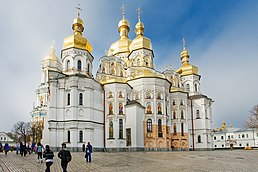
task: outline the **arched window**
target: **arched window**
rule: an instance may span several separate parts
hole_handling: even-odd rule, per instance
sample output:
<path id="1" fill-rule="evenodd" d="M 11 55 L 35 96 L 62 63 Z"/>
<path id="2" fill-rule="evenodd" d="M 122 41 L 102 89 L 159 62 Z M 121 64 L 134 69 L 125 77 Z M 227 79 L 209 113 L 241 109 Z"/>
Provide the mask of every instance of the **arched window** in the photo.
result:
<path id="1" fill-rule="evenodd" d="M 171 105 L 176 105 L 175 100 L 173 100 L 173 104 Z"/>
<path id="2" fill-rule="evenodd" d="M 158 137 L 162 137 L 162 122 L 160 118 L 158 121 Z"/>
<path id="3" fill-rule="evenodd" d="M 67 133 L 67 142 L 70 142 L 70 130 L 68 130 Z"/>
<path id="4" fill-rule="evenodd" d="M 66 67 L 67 71 L 70 67 L 70 60 L 67 60 Z"/>
<path id="5" fill-rule="evenodd" d="M 181 136 L 184 136 L 184 125 L 185 124 L 181 123 Z"/>
<path id="6" fill-rule="evenodd" d="M 113 138 L 113 122 L 111 120 L 109 123 L 109 138 Z"/>
<path id="7" fill-rule="evenodd" d="M 70 105 L 70 93 L 68 93 L 67 96 L 67 105 Z"/>
<path id="8" fill-rule="evenodd" d="M 174 131 L 174 135 L 178 134 L 177 133 L 177 129 L 175 128 L 177 128 L 175 122 L 173 127 Z"/>
<path id="9" fill-rule="evenodd" d="M 157 107 L 158 111 L 158 114 L 162 114 L 162 110 L 161 105 L 159 102 Z"/>
<path id="10" fill-rule="evenodd" d="M 152 132 L 152 121 L 153 120 L 149 119 L 147 121 L 147 132 Z"/>
<path id="11" fill-rule="evenodd" d="M 199 110 L 196 110 L 196 119 L 200 119 L 200 115 Z"/>
<path id="12" fill-rule="evenodd" d="M 183 101 L 181 99 L 180 101 L 180 105 L 183 105 Z"/>
<path id="13" fill-rule="evenodd" d="M 87 68 L 87 72 L 90 73 L 90 64 L 88 62 Z"/>
<path id="14" fill-rule="evenodd" d="M 181 112 L 181 119 L 184 119 L 184 113 L 182 109 Z"/>
<path id="15" fill-rule="evenodd" d="M 119 139 L 123 139 L 123 119 L 119 119 Z"/>
<path id="16" fill-rule="evenodd" d="M 189 92 L 190 90 L 190 85 L 188 84 L 186 84 L 186 91 Z"/>
<path id="17" fill-rule="evenodd" d="M 201 137 L 202 136 L 198 135 L 198 143 L 201 143 Z"/>
<path id="18" fill-rule="evenodd" d="M 83 131 L 79 131 L 79 142 L 83 142 Z"/>
<path id="19" fill-rule="evenodd" d="M 78 60 L 77 65 L 77 70 L 81 70 L 81 60 Z"/>
<path id="20" fill-rule="evenodd" d="M 194 86 L 195 88 L 196 93 L 198 90 L 197 84 L 195 84 Z"/>
<path id="21" fill-rule="evenodd" d="M 173 111 L 173 119 L 176 119 L 176 113 L 177 112 Z"/>
<path id="22" fill-rule="evenodd" d="M 81 92 L 79 95 L 79 105 L 83 105 L 83 94 Z"/>

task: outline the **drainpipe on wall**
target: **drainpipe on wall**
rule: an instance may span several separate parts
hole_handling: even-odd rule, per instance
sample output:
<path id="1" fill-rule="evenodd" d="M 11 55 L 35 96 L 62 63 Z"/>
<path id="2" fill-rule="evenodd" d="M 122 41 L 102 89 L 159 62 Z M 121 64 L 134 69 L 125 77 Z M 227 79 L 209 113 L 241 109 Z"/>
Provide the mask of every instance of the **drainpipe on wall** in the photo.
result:
<path id="1" fill-rule="evenodd" d="M 192 98 L 190 98 L 191 102 L 191 115 L 192 129 L 192 138 L 193 152 L 195 150 L 194 137 L 194 128 L 193 115 L 193 111 Z"/>
<path id="2" fill-rule="evenodd" d="M 103 108 L 104 110 L 103 111 L 104 115 L 103 113 L 104 121 L 103 119 L 104 123 L 104 153 L 106 150 L 106 131 L 105 133 L 106 129 L 106 122 L 105 118 L 106 120 L 105 115 L 105 96 L 106 98 L 105 93 L 104 85 L 101 85 L 103 90 L 103 100 L 104 98 L 103 103 Z"/>

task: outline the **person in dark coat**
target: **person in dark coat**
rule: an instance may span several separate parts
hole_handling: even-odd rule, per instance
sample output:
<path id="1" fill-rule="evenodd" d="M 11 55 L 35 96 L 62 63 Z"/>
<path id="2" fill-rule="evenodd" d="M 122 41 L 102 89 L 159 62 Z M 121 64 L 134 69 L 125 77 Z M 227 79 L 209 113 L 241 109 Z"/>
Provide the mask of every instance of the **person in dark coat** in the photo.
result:
<path id="1" fill-rule="evenodd" d="M 89 141 L 86 147 L 86 156 L 85 154 L 86 162 L 87 162 L 91 163 L 91 159 L 92 149 L 92 145 L 90 143 Z"/>
<path id="2" fill-rule="evenodd" d="M 20 152 L 21 156 L 26 156 L 25 152 L 26 146 L 22 144 L 24 143 L 20 142 Z"/>
<path id="3" fill-rule="evenodd" d="M 46 149 L 43 153 L 43 158 L 44 156 L 46 164 L 46 168 L 45 172 L 50 172 L 50 167 L 53 163 L 53 160 L 54 154 L 52 150 L 50 150 L 50 146 L 48 145 L 46 145 Z"/>
<path id="4" fill-rule="evenodd" d="M 72 157 L 70 151 L 66 148 L 66 144 L 64 143 L 60 144 L 62 145 L 62 150 L 59 151 L 58 156 L 61 160 L 61 166 L 63 170 L 63 172 L 67 172 L 67 168 L 68 164 L 72 159 Z"/>
<path id="5" fill-rule="evenodd" d="M 4 148 L 5 155 L 7 155 L 8 152 L 10 148 L 8 143 L 5 143 Z"/>

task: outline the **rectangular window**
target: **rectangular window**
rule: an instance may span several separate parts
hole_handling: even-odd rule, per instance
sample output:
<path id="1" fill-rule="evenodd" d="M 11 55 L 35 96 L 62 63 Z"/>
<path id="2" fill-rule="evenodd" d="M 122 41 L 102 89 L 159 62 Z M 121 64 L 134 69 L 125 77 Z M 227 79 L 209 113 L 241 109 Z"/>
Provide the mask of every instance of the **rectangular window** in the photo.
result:
<path id="1" fill-rule="evenodd" d="M 246 134 L 246 138 L 248 138 L 248 134 Z"/>
<path id="2" fill-rule="evenodd" d="M 68 129 L 67 134 L 67 142 L 70 142 L 70 131 Z"/>
<path id="3" fill-rule="evenodd" d="M 228 135 L 228 139 L 230 139 L 230 135 Z"/>
<path id="4" fill-rule="evenodd" d="M 224 138 L 222 135 L 221 137 L 222 141 Z"/>
<path id="5" fill-rule="evenodd" d="M 246 135 L 242 134 L 242 138 L 245 138 L 245 136 Z"/>
<path id="6" fill-rule="evenodd" d="M 214 136 L 214 140 L 216 140 L 216 136 Z"/>
<path id="7" fill-rule="evenodd" d="M 184 136 L 184 125 L 185 124 L 181 123 L 181 136 Z"/>
<path id="8" fill-rule="evenodd" d="M 119 139 L 123 139 L 123 120 L 121 119 L 119 119 Z"/>

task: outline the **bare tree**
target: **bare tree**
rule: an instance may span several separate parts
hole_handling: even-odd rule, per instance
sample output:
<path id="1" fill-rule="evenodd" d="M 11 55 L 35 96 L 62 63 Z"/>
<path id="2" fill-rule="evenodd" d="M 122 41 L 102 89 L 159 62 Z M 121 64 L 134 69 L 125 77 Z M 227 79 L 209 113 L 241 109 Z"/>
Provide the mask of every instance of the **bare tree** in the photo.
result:
<path id="1" fill-rule="evenodd" d="M 250 112 L 251 112 L 251 115 L 245 123 L 245 127 L 250 128 L 258 128 L 258 105 L 254 106 Z"/>
<path id="2" fill-rule="evenodd" d="M 13 130 L 18 136 L 22 140 L 26 143 L 29 139 L 29 137 L 31 133 L 31 123 L 29 122 L 25 122 L 21 121 L 16 123 L 15 123 L 13 127 Z"/>
<path id="3" fill-rule="evenodd" d="M 43 127 L 43 123 L 41 122 L 36 122 L 32 123 L 32 141 L 38 143 L 36 142 L 40 142 L 42 138 Z"/>

